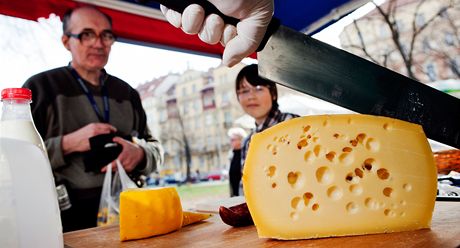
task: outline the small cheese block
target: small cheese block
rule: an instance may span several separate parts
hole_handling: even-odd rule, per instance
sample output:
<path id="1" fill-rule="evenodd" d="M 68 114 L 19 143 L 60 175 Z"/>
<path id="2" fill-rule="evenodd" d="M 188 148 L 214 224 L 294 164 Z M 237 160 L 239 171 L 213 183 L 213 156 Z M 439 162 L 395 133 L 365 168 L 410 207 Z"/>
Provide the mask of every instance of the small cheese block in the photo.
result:
<path id="1" fill-rule="evenodd" d="M 259 237 L 281 239 L 302 239 L 323 237 L 393 232 L 426 228 L 430 227 L 437 189 L 437 175 L 432 152 L 421 126 L 390 118 L 365 115 L 326 115 L 299 117 L 276 125 L 252 137 L 243 173 L 244 191 L 249 209 L 257 229 Z"/>
<path id="2" fill-rule="evenodd" d="M 178 193 L 174 187 L 166 187 L 162 188 L 152 188 L 130 189 L 123 191 L 120 195 L 120 241 L 145 238 L 157 235 L 165 234 L 179 229 L 182 225 L 183 217 L 182 207 Z"/>

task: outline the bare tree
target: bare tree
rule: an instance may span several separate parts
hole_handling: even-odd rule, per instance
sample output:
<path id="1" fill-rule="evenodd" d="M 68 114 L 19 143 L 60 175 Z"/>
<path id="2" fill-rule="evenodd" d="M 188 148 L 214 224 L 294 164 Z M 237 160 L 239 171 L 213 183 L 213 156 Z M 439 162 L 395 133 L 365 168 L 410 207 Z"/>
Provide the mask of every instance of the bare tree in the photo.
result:
<path id="1" fill-rule="evenodd" d="M 191 173 L 191 161 L 192 163 L 191 154 L 191 149 L 188 137 L 187 137 L 183 122 L 183 120 L 177 105 L 175 105 L 174 109 L 168 110 L 173 112 L 169 114 L 170 121 L 168 126 L 169 128 L 162 131 L 161 138 L 162 143 L 166 144 L 170 142 L 175 142 L 179 144 L 179 148 L 176 152 L 178 153 L 181 160 L 182 165 L 182 160 L 185 156 L 186 174 L 185 182 L 192 182 Z"/>
<path id="2" fill-rule="evenodd" d="M 412 1 L 404 0 L 389 0 L 380 6 L 373 1 L 376 8 L 374 12 L 361 19 L 353 21 L 354 34 L 345 33 L 348 39 L 350 44 L 344 45 L 344 49 L 357 50 L 365 57 L 373 62 L 386 67 L 397 63 L 388 59 L 392 57 L 399 57 L 399 62 L 405 70 L 399 71 L 416 80 L 420 80 L 417 70 L 428 74 L 422 64 L 426 62 L 426 58 L 421 60 L 417 59 L 418 55 L 423 54 L 435 56 L 437 60 L 443 60 L 445 64 L 448 64 L 454 74 L 458 76 L 458 70 L 455 58 L 459 57 L 460 51 L 453 54 L 451 50 L 441 49 L 435 51 L 432 47 L 430 52 L 426 51 L 427 47 L 424 43 L 426 39 L 439 24 L 448 22 L 453 34 L 458 38 L 458 25 L 453 18 L 445 18 L 446 14 L 451 10 L 459 7 L 459 0 L 454 0 L 444 1 L 445 5 L 440 5 L 439 9 L 430 12 L 429 16 L 425 18 L 426 6 L 434 1 L 426 0 Z M 375 33 L 369 34 L 363 31 L 364 25 L 367 25 L 373 21 L 377 22 L 380 25 L 384 25 L 390 33 L 390 38 L 391 42 L 386 42 L 387 48 L 378 50 L 371 50 L 372 44 L 366 41 L 373 39 L 366 39 L 366 35 L 372 35 L 377 36 Z M 407 17 L 407 8 L 406 13 L 402 13 L 402 8 L 408 1 L 413 7 L 413 11 L 411 17 Z M 401 16 L 404 16 L 404 21 L 411 24 L 409 28 L 404 27 Z M 353 39 L 353 35 L 358 36 Z"/>

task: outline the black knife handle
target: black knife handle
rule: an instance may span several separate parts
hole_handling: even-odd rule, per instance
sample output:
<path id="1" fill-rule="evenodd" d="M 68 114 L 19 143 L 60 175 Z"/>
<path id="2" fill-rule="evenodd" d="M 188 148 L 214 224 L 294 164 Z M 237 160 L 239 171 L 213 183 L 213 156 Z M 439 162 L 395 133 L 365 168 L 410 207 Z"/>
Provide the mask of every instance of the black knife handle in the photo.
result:
<path id="1" fill-rule="evenodd" d="M 236 27 L 237 24 L 240 20 L 236 18 L 228 16 L 224 14 L 213 5 L 213 4 L 206 0 L 137 0 L 135 1 L 141 4 L 145 4 L 151 2 L 155 2 L 165 6 L 182 14 L 185 8 L 192 4 L 197 4 L 201 6 L 205 11 L 205 16 L 208 16 L 210 14 L 217 14 L 223 19 L 226 24 L 230 24 Z M 261 51 L 264 47 L 270 36 L 279 28 L 280 22 L 277 18 L 273 17 L 268 27 L 265 35 L 262 41 L 257 50 L 257 51 Z"/>
<path id="2" fill-rule="evenodd" d="M 213 4 L 206 0 L 137 0 L 135 1 L 141 4 L 145 4 L 151 2 L 155 2 L 165 6 L 170 9 L 174 10 L 182 14 L 185 8 L 192 4 L 197 4 L 201 6 L 205 11 L 205 16 L 212 14 L 217 14 L 223 19 L 226 24 L 230 24 L 236 26 L 240 20 L 236 18 L 227 16 L 217 9 Z"/>

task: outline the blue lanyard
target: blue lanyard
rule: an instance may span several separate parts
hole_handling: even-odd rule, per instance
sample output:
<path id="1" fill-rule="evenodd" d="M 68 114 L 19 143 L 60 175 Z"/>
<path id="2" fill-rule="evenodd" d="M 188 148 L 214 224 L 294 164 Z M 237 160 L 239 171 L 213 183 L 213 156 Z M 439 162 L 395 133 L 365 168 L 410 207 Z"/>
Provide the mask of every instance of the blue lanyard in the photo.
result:
<path id="1" fill-rule="evenodd" d="M 107 123 L 109 123 L 110 119 L 110 109 L 109 105 L 108 92 L 106 87 L 105 86 L 105 81 L 103 78 L 104 75 L 101 75 L 100 80 L 100 81 L 102 88 L 102 93 L 104 112 L 104 117 L 102 117 L 102 116 L 91 91 L 88 89 L 83 80 L 78 73 L 73 67 L 70 67 L 72 75 L 74 76 L 77 81 L 87 97 L 93 108 L 100 121 Z"/>

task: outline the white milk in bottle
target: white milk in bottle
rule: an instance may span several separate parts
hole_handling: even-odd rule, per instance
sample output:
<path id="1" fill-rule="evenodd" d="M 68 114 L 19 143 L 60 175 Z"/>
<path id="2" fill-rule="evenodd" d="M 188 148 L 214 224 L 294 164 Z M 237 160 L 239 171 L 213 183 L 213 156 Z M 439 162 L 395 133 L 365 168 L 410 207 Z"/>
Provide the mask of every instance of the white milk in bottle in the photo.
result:
<path id="1" fill-rule="evenodd" d="M 2 107 L 2 114 L 0 124 L 0 241 L 0 247 L 63 247 L 62 228 L 54 180 L 44 144 L 34 125 L 30 109 L 32 94 L 30 90 L 22 88 L 8 88 L 1 91 Z"/>

